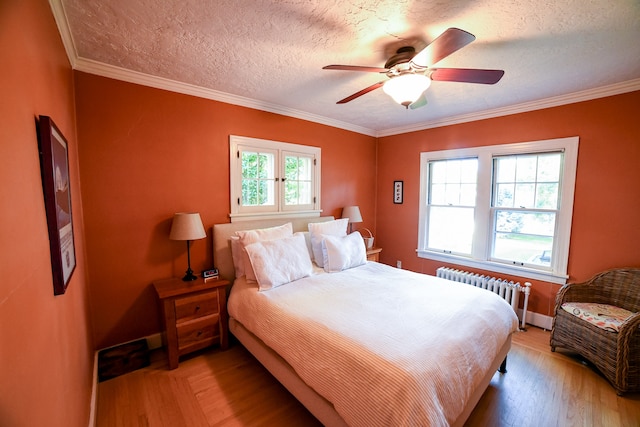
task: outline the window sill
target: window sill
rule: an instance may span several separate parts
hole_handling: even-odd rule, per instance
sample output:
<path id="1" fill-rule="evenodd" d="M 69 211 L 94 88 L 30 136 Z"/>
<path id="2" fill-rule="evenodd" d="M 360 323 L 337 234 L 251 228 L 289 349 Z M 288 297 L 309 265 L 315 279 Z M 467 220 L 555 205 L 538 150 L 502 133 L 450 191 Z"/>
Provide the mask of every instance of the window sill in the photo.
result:
<path id="1" fill-rule="evenodd" d="M 458 256 L 422 250 L 416 250 L 418 257 L 428 259 L 484 270 L 488 271 L 516 276 L 534 280 L 539 280 L 563 285 L 567 283 L 568 275 L 561 275 L 548 271 L 544 271 L 521 267 L 516 267 L 489 261 L 480 261 Z"/>
<path id="2" fill-rule="evenodd" d="M 274 219 L 283 218 L 300 218 L 319 217 L 323 210 L 310 210 L 311 211 L 288 212 L 290 211 L 280 212 L 247 213 L 230 213 L 229 216 L 232 223 L 236 222 L 256 220 Z"/>

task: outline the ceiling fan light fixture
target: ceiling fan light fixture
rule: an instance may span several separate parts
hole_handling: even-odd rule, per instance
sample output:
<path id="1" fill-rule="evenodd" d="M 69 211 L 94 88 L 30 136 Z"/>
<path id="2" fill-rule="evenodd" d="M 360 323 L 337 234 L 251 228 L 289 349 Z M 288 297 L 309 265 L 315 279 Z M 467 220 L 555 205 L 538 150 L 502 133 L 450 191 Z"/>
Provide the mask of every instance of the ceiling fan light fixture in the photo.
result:
<path id="1" fill-rule="evenodd" d="M 393 98 L 395 102 L 408 108 L 409 105 L 415 102 L 430 85 L 431 79 L 423 74 L 419 74 L 407 73 L 390 79 L 383 84 L 383 91 Z"/>

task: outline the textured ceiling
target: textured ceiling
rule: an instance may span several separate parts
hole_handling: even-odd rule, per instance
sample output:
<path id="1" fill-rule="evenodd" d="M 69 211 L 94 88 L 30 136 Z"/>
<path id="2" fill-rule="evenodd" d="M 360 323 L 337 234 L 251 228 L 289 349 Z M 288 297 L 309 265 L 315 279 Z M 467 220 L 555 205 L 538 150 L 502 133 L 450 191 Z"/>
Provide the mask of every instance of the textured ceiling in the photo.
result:
<path id="1" fill-rule="evenodd" d="M 100 69 L 102 74 L 128 75 L 125 70 L 161 78 L 158 82 L 187 84 L 218 95 L 228 95 L 227 101 L 302 116 L 375 135 L 424 127 L 454 118 L 471 117 L 483 111 L 507 111 L 515 106 L 534 105 L 540 102 L 605 87 L 622 87 L 622 91 L 640 89 L 640 2 L 636 0 L 287 0 L 256 0 L 51 0 L 59 27 L 68 25 L 71 43 L 64 41 L 76 69 Z M 506 74 L 496 86 L 435 81 L 427 91 L 428 106 L 407 111 L 379 89 L 341 106 L 335 102 L 387 77 L 381 74 L 346 71 L 321 70 L 327 64 L 382 66 L 398 47 L 409 44 L 421 49 L 449 27 L 458 27 L 475 35 L 477 40 L 436 64 L 440 67 L 504 69 Z"/>

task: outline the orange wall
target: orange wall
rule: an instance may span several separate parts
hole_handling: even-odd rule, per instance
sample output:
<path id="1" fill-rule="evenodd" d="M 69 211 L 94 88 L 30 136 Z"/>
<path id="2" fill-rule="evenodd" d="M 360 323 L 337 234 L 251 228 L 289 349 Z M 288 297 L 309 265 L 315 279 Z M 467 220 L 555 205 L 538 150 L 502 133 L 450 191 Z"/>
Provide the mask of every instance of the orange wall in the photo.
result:
<path id="1" fill-rule="evenodd" d="M 553 108 L 381 138 L 379 142 L 377 226 L 379 243 L 384 249 L 380 256 L 383 262 L 395 265 L 397 260 L 402 260 L 404 268 L 431 274 L 443 263 L 418 258 L 416 254 L 418 227 L 419 181 L 419 152 L 539 140 L 573 136 L 580 137 L 568 272 L 570 281 L 582 281 L 605 269 L 624 266 L 640 267 L 640 128 L 638 122 L 638 107 L 640 103 L 640 91 L 620 95 Z M 546 315 L 551 315 L 554 301 L 559 285 L 529 280 L 533 283 L 530 310 Z M 392 199 L 393 180 L 404 180 L 404 204 L 394 205 Z"/>
<path id="2" fill-rule="evenodd" d="M 0 235 L 2 239 L 2 255 L 0 261 L 0 425 L 8 427 L 19 426 L 87 426 L 89 417 L 93 361 L 93 344 L 91 340 L 85 273 L 84 239 L 74 109 L 73 75 L 60 39 L 48 2 L 44 0 L 4 1 L 0 2 L 0 51 L 3 57 L 0 72 L 0 194 L 3 205 L 0 211 Z M 74 229 L 77 266 L 65 295 L 54 296 L 46 218 L 40 171 L 35 122 L 37 115 L 50 115 L 68 140 Z"/>
<path id="3" fill-rule="evenodd" d="M 80 160 L 87 239 L 88 266 L 96 347 L 100 348 L 160 331 L 159 314 L 151 285 L 154 279 L 183 275 L 187 265 L 185 242 L 169 241 L 168 236 L 173 212 L 199 211 L 208 232 L 207 239 L 193 242 L 191 251 L 192 267 L 197 272 L 212 265 L 211 224 L 229 221 L 229 134 L 239 135 L 322 147 L 322 214 L 340 217 L 342 206 L 354 204 L 360 205 L 365 222 L 360 225 L 375 230 L 375 184 L 376 142 L 374 138 L 314 123 L 260 111 L 76 72 L 76 91 Z"/>

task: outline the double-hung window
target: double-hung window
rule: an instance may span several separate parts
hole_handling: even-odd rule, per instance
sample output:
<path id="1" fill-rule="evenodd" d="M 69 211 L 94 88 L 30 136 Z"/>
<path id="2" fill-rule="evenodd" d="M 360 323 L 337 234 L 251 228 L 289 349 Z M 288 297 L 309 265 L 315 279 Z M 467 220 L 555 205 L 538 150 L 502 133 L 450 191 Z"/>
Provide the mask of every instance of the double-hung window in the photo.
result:
<path id="1" fill-rule="evenodd" d="M 230 136 L 230 197 L 232 221 L 242 219 L 300 215 L 311 216 L 320 214 L 320 148 L 287 143 L 237 136 Z"/>
<path id="2" fill-rule="evenodd" d="M 573 204 L 573 195 L 577 162 L 578 137 L 542 141 L 421 153 L 421 193 L 418 256 L 472 267 L 558 283 L 566 283 L 569 245 Z"/>
<path id="3" fill-rule="evenodd" d="M 478 162 L 476 157 L 463 159 L 435 160 L 429 163 L 429 186 L 427 207 L 429 220 L 427 248 L 451 254 L 471 255 L 472 249 L 477 187 L 477 172 Z"/>

